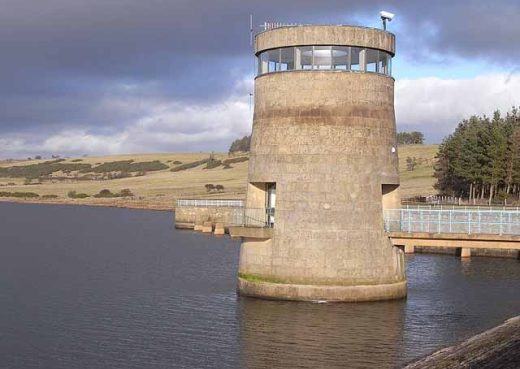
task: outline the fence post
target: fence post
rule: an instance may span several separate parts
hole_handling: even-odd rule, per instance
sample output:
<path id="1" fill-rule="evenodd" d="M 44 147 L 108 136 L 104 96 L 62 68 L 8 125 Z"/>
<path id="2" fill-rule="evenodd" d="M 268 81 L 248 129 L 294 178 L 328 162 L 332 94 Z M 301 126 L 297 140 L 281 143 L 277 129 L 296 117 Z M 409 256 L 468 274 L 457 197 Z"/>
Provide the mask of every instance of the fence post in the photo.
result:
<path id="1" fill-rule="evenodd" d="M 468 218 L 468 234 L 471 234 L 471 220 L 472 222 L 471 212 L 469 212 L 468 214 L 467 212 Z"/>
<path id="2" fill-rule="evenodd" d="M 502 235 L 503 233 L 503 212 L 500 212 L 500 223 L 499 234 Z"/>
<path id="3" fill-rule="evenodd" d="M 441 231 L 441 221 L 442 211 L 439 211 L 438 216 L 438 232 L 440 235 Z"/>
<path id="4" fill-rule="evenodd" d="M 452 215 L 453 211 L 451 210 L 450 209 L 449 216 L 449 232 L 452 233 Z"/>

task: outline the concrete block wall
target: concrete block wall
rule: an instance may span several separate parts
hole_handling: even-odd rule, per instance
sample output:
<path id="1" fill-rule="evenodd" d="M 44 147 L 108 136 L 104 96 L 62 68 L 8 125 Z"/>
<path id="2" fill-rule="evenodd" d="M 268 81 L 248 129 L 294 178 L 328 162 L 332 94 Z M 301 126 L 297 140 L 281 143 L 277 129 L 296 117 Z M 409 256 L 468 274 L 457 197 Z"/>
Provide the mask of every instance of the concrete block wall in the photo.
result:
<path id="1" fill-rule="evenodd" d="M 244 208 L 240 207 L 210 206 L 180 206 L 175 209 L 175 226 L 178 228 L 193 228 L 196 223 L 200 223 L 201 224 L 206 221 L 211 221 L 213 224 L 218 223 L 222 223 L 225 227 L 235 224 L 233 223 L 242 218 L 240 216 Z"/>

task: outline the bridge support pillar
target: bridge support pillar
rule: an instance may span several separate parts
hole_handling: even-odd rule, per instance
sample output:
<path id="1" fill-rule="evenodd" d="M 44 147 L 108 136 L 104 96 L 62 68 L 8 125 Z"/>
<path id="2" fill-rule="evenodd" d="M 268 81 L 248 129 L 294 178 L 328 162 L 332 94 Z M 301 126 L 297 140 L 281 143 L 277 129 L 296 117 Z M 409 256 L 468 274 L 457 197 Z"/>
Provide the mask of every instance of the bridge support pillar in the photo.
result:
<path id="1" fill-rule="evenodd" d="M 414 252 L 414 248 L 415 248 L 413 244 L 405 244 L 404 246 L 404 250 L 405 254 L 413 254 Z"/>
<path id="2" fill-rule="evenodd" d="M 218 222 L 215 224 L 214 233 L 216 235 L 224 235 L 225 231 L 224 224 L 222 222 Z"/>
<path id="3" fill-rule="evenodd" d="M 203 226 L 203 222 L 199 220 L 198 219 L 195 223 L 194 228 L 195 231 L 202 231 Z"/>
<path id="4" fill-rule="evenodd" d="M 471 249 L 469 248 L 461 248 L 461 250 L 460 254 L 461 258 L 467 258 L 471 257 Z"/>
<path id="5" fill-rule="evenodd" d="M 211 233 L 213 230 L 213 226 L 211 221 L 207 221 L 203 223 L 202 230 L 203 233 Z"/>

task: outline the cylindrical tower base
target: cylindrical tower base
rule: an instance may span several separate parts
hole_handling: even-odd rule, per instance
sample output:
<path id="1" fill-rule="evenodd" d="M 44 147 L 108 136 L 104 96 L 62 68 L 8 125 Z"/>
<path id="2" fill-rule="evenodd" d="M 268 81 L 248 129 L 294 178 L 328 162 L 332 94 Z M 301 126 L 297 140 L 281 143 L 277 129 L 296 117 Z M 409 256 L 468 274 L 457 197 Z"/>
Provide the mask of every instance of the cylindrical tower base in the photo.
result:
<path id="1" fill-rule="evenodd" d="M 307 301 L 350 302 L 380 301 L 405 298 L 407 294 L 407 285 L 406 281 L 399 282 L 391 284 L 369 285 L 345 286 L 333 286 L 305 285 L 274 283 L 259 281 L 249 281 L 239 277 L 238 284 L 238 291 L 239 295 L 278 300 Z"/>

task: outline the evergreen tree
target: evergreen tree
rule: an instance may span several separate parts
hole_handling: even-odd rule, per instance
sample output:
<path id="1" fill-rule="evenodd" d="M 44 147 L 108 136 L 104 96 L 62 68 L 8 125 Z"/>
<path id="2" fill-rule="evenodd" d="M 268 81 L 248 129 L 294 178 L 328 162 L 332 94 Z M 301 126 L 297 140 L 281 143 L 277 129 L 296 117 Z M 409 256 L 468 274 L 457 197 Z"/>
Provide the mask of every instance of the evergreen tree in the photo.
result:
<path id="1" fill-rule="evenodd" d="M 473 116 L 459 124 L 454 133 L 445 138 L 439 148 L 434 175 L 437 180 L 435 186 L 441 193 L 473 199 L 487 199 L 490 204 L 498 194 L 502 198 L 506 198 L 511 195 L 516 195 L 520 200 L 520 114 L 517 108 L 513 108 L 504 118 L 498 110 L 493 114 L 493 118 Z"/>

